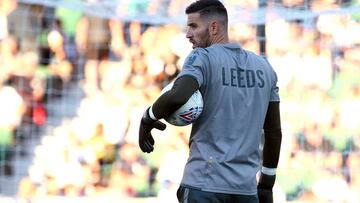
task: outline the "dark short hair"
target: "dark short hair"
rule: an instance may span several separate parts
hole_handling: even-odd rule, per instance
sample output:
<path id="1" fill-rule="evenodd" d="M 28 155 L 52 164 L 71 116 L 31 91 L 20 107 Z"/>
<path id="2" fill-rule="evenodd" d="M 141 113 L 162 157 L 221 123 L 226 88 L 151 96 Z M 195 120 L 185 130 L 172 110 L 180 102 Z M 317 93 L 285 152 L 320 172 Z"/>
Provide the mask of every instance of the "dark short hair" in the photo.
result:
<path id="1" fill-rule="evenodd" d="M 227 10 L 223 4 L 220 1 L 216 0 L 197 0 L 188 6 L 185 11 L 186 14 L 195 13 L 197 13 L 198 12 L 202 18 L 208 18 L 206 17 L 217 15 L 223 17 L 225 21 L 226 24 L 228 20 Z"/>

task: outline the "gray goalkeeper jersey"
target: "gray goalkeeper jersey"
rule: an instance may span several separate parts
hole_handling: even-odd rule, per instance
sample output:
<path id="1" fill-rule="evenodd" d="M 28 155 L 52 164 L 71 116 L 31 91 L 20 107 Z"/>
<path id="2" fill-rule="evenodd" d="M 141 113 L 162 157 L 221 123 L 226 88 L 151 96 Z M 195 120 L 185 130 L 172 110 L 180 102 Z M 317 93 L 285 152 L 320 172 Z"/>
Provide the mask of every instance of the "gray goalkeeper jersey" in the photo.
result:
<path id="1" fill-rule="evenodd" d="M 195 48 L 188 56 L 178 77 L 189 75 L 197 80 L 204 100 L 204 106 L 202 114 L 193 124 L 190 139 L 190 151 L 181 184 L 202 189 L 204 191 L 234 194 L 252 195 L 256 194 L 256 174 L 260 167 L 259 145 L 268 105 L 270 101 L 279 101 L 276 73 L 266 59 L 243 49 L 237 44 L 216 44 L 206 48 Z"/>

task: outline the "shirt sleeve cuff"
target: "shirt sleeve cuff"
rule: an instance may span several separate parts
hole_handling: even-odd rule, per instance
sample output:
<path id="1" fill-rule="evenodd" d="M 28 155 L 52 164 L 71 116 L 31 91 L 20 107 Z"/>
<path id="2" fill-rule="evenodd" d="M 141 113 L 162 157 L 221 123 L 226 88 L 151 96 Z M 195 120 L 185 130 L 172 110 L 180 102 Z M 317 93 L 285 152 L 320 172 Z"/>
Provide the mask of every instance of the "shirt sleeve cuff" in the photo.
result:
<path id="1" fill-rule="evenodd" d="M 153 113 L 152 109 L 152 105 L 149 110 L 149 115 L 152 120 L 158 120 Z"/>
<path id="2" fill-rule="evenodd" d="M 261 171 L 263 174 L 270 175 L 271 176 L 276 175 L 276 168 L 268 168 L 263 166 L 261 169 Z"/>

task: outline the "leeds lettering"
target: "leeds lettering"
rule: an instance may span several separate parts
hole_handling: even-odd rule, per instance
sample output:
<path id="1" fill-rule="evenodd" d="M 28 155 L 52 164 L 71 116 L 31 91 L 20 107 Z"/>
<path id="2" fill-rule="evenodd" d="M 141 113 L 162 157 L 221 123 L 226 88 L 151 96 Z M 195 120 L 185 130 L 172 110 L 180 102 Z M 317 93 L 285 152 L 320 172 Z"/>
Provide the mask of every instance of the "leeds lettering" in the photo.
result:
<path id="1" fill-rule="evenodd" d="M 251 70 L 246 70 L 239 68 L 233 68 L 227 69 L 223 67 L 222 68 L 222 85 L 225 86 L 229 86 L 243 88 L 248 87 L 246 88 L 251 88 L 256 87 L 263 88 L 265 85 L 264 74 L 262 70 L 255 70 L 257 71 Z"/>

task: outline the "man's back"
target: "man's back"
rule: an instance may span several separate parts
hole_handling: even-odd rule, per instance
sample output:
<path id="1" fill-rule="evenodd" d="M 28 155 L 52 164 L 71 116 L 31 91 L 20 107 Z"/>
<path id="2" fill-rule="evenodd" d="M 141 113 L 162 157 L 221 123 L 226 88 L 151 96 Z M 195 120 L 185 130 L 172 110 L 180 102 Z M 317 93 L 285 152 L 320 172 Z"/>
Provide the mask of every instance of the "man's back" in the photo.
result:
<path id="1" fill-rule="evenodd" d="M 190 156 L 186 165 L 182 184 L 200 188 L 204 191 L 251 195 L 256 194 L 256 180 L 255 176 L 259 168 L 259 146 L 261 134 L 269 101 L 279 101 L 276 85 L 276 76 L 270 65 L 262 58 L 242 49 L 238 44 L 217 44 L 204 49 L 195 49 L 189 57 L 179 77 L 183 75 L 191 75 L 198 81 L 204 100 L 204 109 L 201 116 L 193 125 L 190 140 Z"/>

